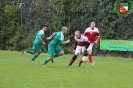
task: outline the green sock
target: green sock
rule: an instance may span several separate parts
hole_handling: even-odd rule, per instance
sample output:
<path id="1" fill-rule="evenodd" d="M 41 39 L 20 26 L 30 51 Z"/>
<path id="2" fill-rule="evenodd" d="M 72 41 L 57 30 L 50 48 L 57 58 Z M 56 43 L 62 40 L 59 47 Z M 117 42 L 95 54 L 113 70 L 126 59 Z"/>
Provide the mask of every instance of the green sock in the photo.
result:
<path id="1" fill-rule="evenodd" d="M 46 64 L 50 61 L 49 58 L 46 58 L 43 63 Z"/>
<path id="2" fill-rule="evenodd" d="M 35 54 L 33 58 L 30 60 L 33 61 L 40 55 L 36 54 Z"/>
<path id="3" fill-rule="evenodd" d="M 34 54 L 33 50 L 28 50 L 25 52 L 32 54 Z"/>
<path id="4" fill-rule="evenodd" d="M 53 55 L 55 56 L 53 57 L 59 57 L 61 55 L 57 53 Z"/>

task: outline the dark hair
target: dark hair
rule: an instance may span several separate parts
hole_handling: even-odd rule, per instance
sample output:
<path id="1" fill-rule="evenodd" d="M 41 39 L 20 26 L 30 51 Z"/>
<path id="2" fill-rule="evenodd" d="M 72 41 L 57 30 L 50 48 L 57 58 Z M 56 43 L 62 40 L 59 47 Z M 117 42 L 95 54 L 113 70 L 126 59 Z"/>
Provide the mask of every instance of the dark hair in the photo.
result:
<path id="1" fill-rule="evenodd" d="M 47 25 L 42 25 L 41 28 L 45 27 L 49 28 L 48 27 Z"/>

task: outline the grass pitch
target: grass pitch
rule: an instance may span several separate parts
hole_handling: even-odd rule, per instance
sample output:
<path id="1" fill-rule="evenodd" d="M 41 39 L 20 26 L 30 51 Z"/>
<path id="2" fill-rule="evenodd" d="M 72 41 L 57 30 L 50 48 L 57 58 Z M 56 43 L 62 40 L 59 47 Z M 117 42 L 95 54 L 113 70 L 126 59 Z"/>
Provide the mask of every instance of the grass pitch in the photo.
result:
<path id="1" fill-rule="evenodd" d="M 122 58 L 112 57 L 102 57 L 96 56 L 98 57 L 93 57 L 93 60 L 96 64 L 92 66 L 87 63 L 83 63 L 81 67 L 77 67 L 78 62 L 78 58 L 74 63 L 71 67 L 67 66 L 72 55 L 65 55 L 54 59 L 54 63 L 49 62 L 44 69 L 41 65 L 43 61 L 47 56 L 43 53 L 37 58 L 35 62 L 30 62 L 30 60 L 33 55 L 25 54 L 22 57 L 21 52 L 7 51 L 0 51 L 0 88 L 133 88 L 133 59 Z"/>

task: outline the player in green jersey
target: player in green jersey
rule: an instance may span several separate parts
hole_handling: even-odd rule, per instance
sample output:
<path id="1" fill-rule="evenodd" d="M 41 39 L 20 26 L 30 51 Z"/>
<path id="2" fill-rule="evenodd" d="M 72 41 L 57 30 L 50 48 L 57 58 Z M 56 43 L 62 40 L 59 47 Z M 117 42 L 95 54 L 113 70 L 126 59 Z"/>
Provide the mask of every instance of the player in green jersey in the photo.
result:
<path id="1" fill-rule="evenodd" d="M 58 45 L 59 43 L 64 44 L 66 44 L 70 42 L 70 40 L 64 41 L 64 34 L 66 34 L 68 29 L 66 28 L 68 27 L 62 27 L 60 32 L 55 32 L 49 37 L 47 37 L 47 41 L 48 40 L 52 39 L 50 43 L 48 45 L 48 52 L 47 53 L 49 57 L 45 59 L 42 65 L 44 67 L 50 60 L 53 61 L 53 58 L 56 57 L 63 55 L 64 53 L 60 46 Z"/>
<path id="2" fill-rule="evenodd" d="M 22 55 L 26 52 L 30 54 L 34 54 L 33 58 L 30 60 L 33 61 L 39 56 L 42 51 L 42 45 L 46 45 L 46 43 L 44 41 L 45 33 L 43 32 L 47 31 L 48 26 L 46 25 L 42 25 L 41 29 L 42 27 L 42 29 L 38 31 L 38 32 L 33 42 L 33 46 L 32 50 L 26 50 L 22 51 Z"/>

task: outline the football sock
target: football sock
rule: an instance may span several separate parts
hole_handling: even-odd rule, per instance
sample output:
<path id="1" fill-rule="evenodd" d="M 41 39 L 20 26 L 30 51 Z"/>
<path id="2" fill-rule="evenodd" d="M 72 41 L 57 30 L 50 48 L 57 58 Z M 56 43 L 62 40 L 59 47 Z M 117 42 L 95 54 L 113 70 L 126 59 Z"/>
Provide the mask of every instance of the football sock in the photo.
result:
<path id="1" fill-rule="evenodd" d="M 40 55 L 36 54 L 35 54 L 33 58 L 30 60 L 33 61 Z"/>
<path id="2" fill-rule="evenodd" d="M 33 50 L 27 50 L 26 52 L 30 54 L 34 54 Z"/>
<path id="3" fill-rule="evenodd" d="M 50 61 L 49 58 L 46 58 L 43 63 L 44 64 L 46 64 Z"/>
<path id="4" fill-rule="evenodd" d="M 89 61 L 89 63 L 92 63 L 92 55 L 88 55 Z"/>
<path id="5" fill-rule="evenodd" d="M 79 62 L 80 65 L 82 63 L 82 59 L 80 59 Z"/>
<path id="6" fill-rule="evenodd" d="M 77 57 L 77 55 L 74 55 L 70 61 L 69 63 L 70 67 L 76 59 Z"/>
<path id="7" fill-rule="evenodd" d="M 71 66 L 74 61 L 72 58 L 69 63 L 69 66 Z"/>
<path id="8" fill-rule="evenodd" d="M 82 62 L 82 59 L 83 55 L 80 59 L 79 57 L 79 64 L 83 63 Z"/>

